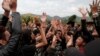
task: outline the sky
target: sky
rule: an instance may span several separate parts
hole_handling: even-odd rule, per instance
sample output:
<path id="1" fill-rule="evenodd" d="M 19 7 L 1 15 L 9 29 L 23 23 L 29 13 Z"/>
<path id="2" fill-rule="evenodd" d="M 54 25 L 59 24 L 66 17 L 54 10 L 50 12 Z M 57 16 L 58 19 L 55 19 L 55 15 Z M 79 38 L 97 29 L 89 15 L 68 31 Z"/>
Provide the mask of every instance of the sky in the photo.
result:
<path id="1" fill-rule="evenodd" d="M 46 11 L 47 15 L 54 16 L 61 16 L 59 17 L 69 16 L 75 14 L 79 16 L 80 16 L 80 13 L 78 12 L 78 8 L 82 7 L 87 8 L 89 8 L 89 3 L 91 3 L 91 0 L 18 0 L 18 6 L 17 11 L 21 13 L 22 14 L 29 13 L 41 15 L 44 11 L 45 13 Z M 2 14 L 4 12 L 1 5 L 3 0 L 0 0 L 0 14 Z"/>

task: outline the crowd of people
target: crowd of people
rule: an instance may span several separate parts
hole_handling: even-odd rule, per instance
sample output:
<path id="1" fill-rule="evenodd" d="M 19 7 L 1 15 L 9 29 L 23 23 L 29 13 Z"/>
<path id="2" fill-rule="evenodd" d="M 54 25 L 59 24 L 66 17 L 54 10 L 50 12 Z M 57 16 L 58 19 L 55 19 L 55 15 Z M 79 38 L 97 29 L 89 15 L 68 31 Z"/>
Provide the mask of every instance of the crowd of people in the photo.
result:
<path id="1" fill-rule="evenodd" d="M 94 0 L 92 4 L 90 4 L 90 8 L 92 16 L 91 18 L 93 19 L 93 24 L 91 25 L 87 25 L 86 21 L 88 12 L 87 10 L 83 8 L 79 8 L 79 11 L 82 16 L 81 23 L 80 25 L 79 25 L 74 22 L 70 22 L 67 24 L 63 24 L 61 20 L 54 18 L 50 21 L 50 24 L 47 24 L 46 19 L 47 21 L 47 17 L 46 13 L 43 13 L 40 18 L 41 19 L 40 21 L 38 17 L 34 17 L 34 20 L 29 22 L 28 24 L 24 23 L 22 23 L 21 18 L 21 16 L 19 12 L 17 12 L 17 0 L 3 0 L 2 7 L 4 9 L 4 13 L 1 19 L 0 20 L 0 56 L 100 56 L 100 38 L 99 40 L 100 36 L 100 10 L 99 5 L 100 1 L 98 0 Z M 9 14 L 12 13 L 11 15 Z M 8 23 L 8 27 L 7 25 Z M 97 49 L 94 49 L 95 48 Z"/>

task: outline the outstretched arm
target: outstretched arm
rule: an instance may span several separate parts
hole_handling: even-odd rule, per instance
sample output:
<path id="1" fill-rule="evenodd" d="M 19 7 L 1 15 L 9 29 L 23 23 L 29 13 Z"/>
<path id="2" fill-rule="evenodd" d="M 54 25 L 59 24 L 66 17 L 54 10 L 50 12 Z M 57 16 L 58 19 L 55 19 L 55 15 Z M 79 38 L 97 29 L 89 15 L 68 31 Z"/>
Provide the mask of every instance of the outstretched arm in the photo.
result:
<path id="1" fill-rule="evenodd" d="M 93 17 L 92 15 L 92 17 L 97 31 L 100 37 L 100 9 L 99 11 L 100 7 L 99 9 L 100 0 L 97 0 L 92 2 L 94 3 L 90 5 Z"/>
<path id="2" fill-rule="evenodd" d="M 91 32 L 90 34 L 86 27 L 86 17 L 87 13 L 84 8 L 80 8 L 79 12 L 82 14 L 82 23 L 81 21 L 82 25 L 82 31 L 84 36 L 85 34 L 85 38 L 86 40 L 84 41 L 89 42 L 94 39 L 92 36 Z"/>
<path id="3" fill-rule="evenodd" d="M 43 22 L 40 27 L 41 38 L 43 38 L 41 40 L 43 41 L 41 42 L 37 44 L 36 43 L 36 48 L 39 48 L 44 46 L 48 43 L 47 42 L 45 34 L 45 30 L 43 28 Z"/>

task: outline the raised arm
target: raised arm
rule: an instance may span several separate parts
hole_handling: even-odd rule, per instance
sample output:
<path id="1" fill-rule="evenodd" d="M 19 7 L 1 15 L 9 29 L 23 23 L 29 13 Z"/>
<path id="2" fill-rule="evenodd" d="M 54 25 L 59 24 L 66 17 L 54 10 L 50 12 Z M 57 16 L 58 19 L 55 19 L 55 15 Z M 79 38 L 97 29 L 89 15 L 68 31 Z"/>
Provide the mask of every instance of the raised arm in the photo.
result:
<path id="1" fill-rule="evenodd" d="M 87 31 L 86 24 L 86 17 L 87 13 L 84 8 L 79 8 L 79 12 L 81 13 L 82 17 L 81 21 L 82 25 L 82 31 L 85 32 Z"/>
<path id="2" fill-rule="evenodd" d="M 4 13 L 2 18 L 0 20 L 0 25 L 4 26 L 5 27 L 8 21 L 10 12 L 10 8 L 9 3 L 10 5 L 10 0 L 3 0 L 2 7 L 4 9 Z"/>
<path id="3" fill-rule="evenodd" d="M 99 6 L 100 8 L 99 3 L 100 5 L 100 0 L 93 1 L 93 4 L 90 5 L 90 6 L 92 13 L 93 16 L 92 17 L 97 31 L 99 35 L 100 38 L 100 10 Z"/>
<path id="4" fill-rule="evenodd" d="M 45 23 L 41 23 L 40 30 L 41 38 L 42 42 L 41 42 L 37 44 L 36 43 L 36 48 L 39 48 L 44 46 L 48 43 L 47 42 L 45 34 L 45 31 L 43 27 L 43 24 Z"/>
<path id="5" fill-rule="evenodd" d="M 82 15 L 82 21 L 81 22 L 82 26 L 82 30 L 84 37 L 85 35 L 86 40 L 85 40 L 87 43 L 94 39 L 92 36 L 92 34 L 88 31 L 86 27 L 87 27 L 86 24 L 86 17 L 87 13 L 85 9 L 84 8 L 80 8 L 79 11 Z"/>
<path id="6" fill-rule="evenodd" d="M 13 29 L 12 34 L 11 39 L 10 39 L 8 44 L 5 46 L 4 47 L 4 48 L 0 50 L 0 56 L 6 56 L 10 54 L 8 53 L 11 53 L 16 45 L 17 45 L 18 40 L 20 36 L 21 30 L 21 23 L 20 18 L 21 18 L 19 13 L 17 13 L 17 12 L 12 10 L 12 8 L 14 8 L 12 5 L 11 10 L 13 12 L 12 15 L 13 19 L 12 26 L 12 31 Z M 14 5 L 16 4 L 17 6 L 17 0 L 15 0 L 11 1 L 13 6 Z M 15 22 L 15 20 L 16 20 L 16 21 Z M 17 26 L 17 27 L 16 28 L 16 26 Z"/>

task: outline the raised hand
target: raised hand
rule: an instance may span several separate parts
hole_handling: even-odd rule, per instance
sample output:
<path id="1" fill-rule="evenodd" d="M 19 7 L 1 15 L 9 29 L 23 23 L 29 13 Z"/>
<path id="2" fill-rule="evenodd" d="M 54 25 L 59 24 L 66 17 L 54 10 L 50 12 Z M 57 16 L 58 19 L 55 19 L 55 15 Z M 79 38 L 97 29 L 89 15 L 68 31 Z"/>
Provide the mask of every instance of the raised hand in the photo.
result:
<path id="1" fill-rule="evenodd" d="M 98 8 L 100 3 L 100 0 L 93 0 L 93 2 L 94 3 L 90 4 L 90 6 L 92 13 L 93 14 L 97 12 L 98 12 Z"/>
<path id="2" fill-rule="evenodd" d="M 84 8 L 79 8 L 79 12 L 84 16 L 86 16 L 87 12 Z"/>
<path id="3" fill-rule="evenodd" d="M 46 22 L 47 17 L 46 13 L 43 13 L 41 17 L 41 21 L 44 22 Z"/>
<path id="4" fill-rule="evenodd" d="M 10 10 L 10 0 L 3 0 L 2 7 L 6 12 L 9 12 Z"/>
<path id="5" fill-rule="evenodd" d="M 11 0 L 11 6 L 10 4 L 11 10 L 12 12 L 16 12 L 17 6 L 17 0 Z"/>
<path id="6" fill-rule="evenodd" d="M 6 17 L 9 17 L 10 9 L 11 9 L 10 6 L 10 0 L 3 0 L 2 7 L 4 10 L 5 11 L 4 14 Z"/>
<path id="7" fill-rule="evenodd" d="M 79 8 L 79 11 L 82 15 L 83 19 L 86 19 L 87 11 L 83 8 Z"/>

